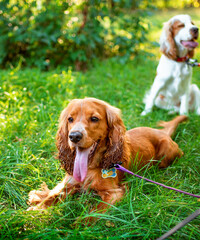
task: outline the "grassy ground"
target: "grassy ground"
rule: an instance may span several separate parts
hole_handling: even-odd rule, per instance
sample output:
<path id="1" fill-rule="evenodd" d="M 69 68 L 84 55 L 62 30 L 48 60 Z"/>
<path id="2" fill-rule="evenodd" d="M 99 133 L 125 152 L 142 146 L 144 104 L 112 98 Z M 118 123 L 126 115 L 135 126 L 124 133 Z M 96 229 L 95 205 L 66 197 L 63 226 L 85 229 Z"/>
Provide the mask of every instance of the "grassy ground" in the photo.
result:
<path id="1" fill-rule="evenodd" d="M 156 109 L 147 116 L 141 118 L 140 114 L 143 109 L 142 99 L 146 90 L 148 90 L 154 78 L 160 54 L 159 48 L 151 45 L 144 45 L 144 50 L 157 54 L 151 57 L 142 53 L 136 58 L 125 65 L 120 65 L 115 59 L 96 63 L 94 68 L 85 73 L 75 73 L 65 69 L 42 73 L 35 69 L 21 70 L 17 69 L 0 72 L 1 85 L 0 92 L 1 101 L 0 124 L 1 128 L 0 163 L 0 239 L 155 239 L 167 231 L 198 208 L 200 203 L 197 199 L 156 186 L 131 176 L 127 176 L 129 188 L 122 201 L 112 208 L 105 214 L 100 216 L 100 220 L 93 226 L 86 226 L 78 225 L 75 229 L 72 224 L 78 216 L 84 217 L 88 216 L 90 208 L 98 203 L 100 199 L 91 193 L 68 196 L 66 201 L 50 208 L 44 212 L 26 212 L 28 192 L 33 189 L 37 189 L 44 180 L 51 189 L 64 177 L 64 171 L 59 168 L 60 164 L 55 158 L 56 151 L 55 142 L 55 136 L 60 112 L 72 98 L 81 98 L 87 96 L 99 98 L 106 101 L 122 110 L 124 122 L 128 129 L 141 125 L 155 127 L 158 120 L 168 120 L 172 118 L 164 110 Z M 200 177 L 200 152 L 199 148 L 200 142 L 200 124 L 199 117 L 191 113 L 189 122 L 180 125 L 174 138 L 185 154 L 180 160 L 165 170 L 160 170 L 155 167 L 141 174 L 153 180 L 190 192 L 199 194 Z M 200 219 L 198 218 L 173 235 L 170 239 L 200 239 Z M 152 27 L 149 39 L 157 41 L 163 21 L 176 14 L 177 12 L 171 12 L 157 13 L 151 17 Z M 193 81 L 200 86 L 199 69 L 194 69 Z M 199 16 L 200 11 L 189 11 L 200 27 Z M 196 55 L 200 60 L 200 50 Z"/>

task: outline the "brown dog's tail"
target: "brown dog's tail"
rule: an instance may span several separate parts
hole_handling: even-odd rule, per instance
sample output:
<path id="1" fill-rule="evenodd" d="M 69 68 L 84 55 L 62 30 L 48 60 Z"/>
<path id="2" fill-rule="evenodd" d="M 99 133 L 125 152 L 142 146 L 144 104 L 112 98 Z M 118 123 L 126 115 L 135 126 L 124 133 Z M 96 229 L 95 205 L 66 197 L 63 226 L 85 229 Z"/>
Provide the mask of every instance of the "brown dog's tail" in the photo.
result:
<path id="1" fill-rule="evenodd" d="M 161 129 L 163 131 L 171 137 L 173 133 L 174 133 L 176 129 L 179 124 L 180 123 L 188 119 L 188 117 L 184 115 L 181 115 L 176 117 L 172 120 L 167 122 L 163 121 L 161 121 L 156 125 L 161 126 L 165 128 Z"/>

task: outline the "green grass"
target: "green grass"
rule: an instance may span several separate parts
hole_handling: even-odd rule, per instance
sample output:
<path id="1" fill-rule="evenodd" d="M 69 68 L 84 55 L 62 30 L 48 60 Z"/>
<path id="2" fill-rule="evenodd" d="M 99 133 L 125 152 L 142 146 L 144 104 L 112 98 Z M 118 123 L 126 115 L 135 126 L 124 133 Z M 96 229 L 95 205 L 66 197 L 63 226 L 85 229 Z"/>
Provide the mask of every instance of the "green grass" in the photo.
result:
<path id="1" fill-rule="evenodd" d="M 94 68 L 85 73 L 77 73 L 62 68 L 51 72 L 41 72 L 36 69 L 24 69 L 0 70 L 1 87 L 0 92 L 0 124 L 1 132 L 0 139 L 1 143 L 0 148 L 0 239 L 148 239 L 155 239 L 173 227 L 191 213 L 198 209 L 200 204 L 198 199 L 171 191 L 146 182 L 128 175 L 126 179 L 129 188 L 122 201 L 113 207 L 106 213 L 100 216 L 99 221 L 93 226 L 76 225 L 76 229 L 73 224 L 77 217 L 87 217 L 91 208 L 100 202 L 100 198 L 92 193 L 71 195 L 63 202 L 50 208 L 44 212 L 27 212 L 27 197 L 30 190 L 39 188 L 40 184 L 45 181 L 51 189 L 65 176 L 56 157 L 55 137 L 60 113 L 72 98 L 95 97 L 106 101 L 122 110 L 124 122 L 128 129 L 138 126 L 146 126 L 155 127 L 158 120 L 168 120 L 172 118 L 165 111 L 154 108 L 154 112 L 144 117 L 139 116 L 144 107 L 142 100 L 144 94 L 150 87 L 154 78 L 160 54 L 158 47 L 147 44 L 143 46 L 147 52 L 152 52 L 157 55 L 149 56 L 143 52 L 135 59 L 123 65 L 112 59 L 96 63 Z M 141 174 L 150 179 L 193 193 L 200 194 L 199 188 L 200 184 L 200 124 L 199 117 L 191 113 L 189 121 L 179 126 L 174 138 L 184 152 L 184 156 L 170 167 L 164 170 L 160 170 L 155 167 Z M 170 239 L 200 239 L 200 219 L 197 218 L 173 235 Z M 150 40 L 158 41 L 157 36 L 163 22 L 178 12 L 172 12 L 156 13 L 151 17 L 152 29 L 149 35 Z M 193 81 L 200 86 L 200 81 L 199 77 L 200 69 L 196 68 L 193 75 Z M 188 11 L 198 23 L 200 10 Z M 200 60 L 200 51 L 198 50 L 196 57 Z"/>

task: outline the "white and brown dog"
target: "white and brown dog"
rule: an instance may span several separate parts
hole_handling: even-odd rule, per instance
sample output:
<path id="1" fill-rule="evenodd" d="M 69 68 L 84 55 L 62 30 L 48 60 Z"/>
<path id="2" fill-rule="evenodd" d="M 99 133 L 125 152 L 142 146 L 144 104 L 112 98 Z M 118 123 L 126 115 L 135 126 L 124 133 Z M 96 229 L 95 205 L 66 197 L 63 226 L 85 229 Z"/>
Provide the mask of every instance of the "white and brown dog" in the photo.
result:
<path id="1" fill-rule="evenodd" d="M 157 74 L 152 86 L 150 90 L 146 95 L 144 99 L 145 109 L 141 115 L 145 115 L 150 112 L 151 112 L 154 105 L 160 108 L 168 110 L 174 112 L 179 112 L 180 115 L 187 114 L 189 110 L 193 111 L 200 115 L 200 91 L 196 84 L 191 84 L 192 71 L 192 67 L 187 64 L 187 59 L 192 58 L 194 54 L 194 50 L 199 44 L 195 41 L 198 38 L 199 30 L 194 24 L 191 20 L 190 15 L 178 15 L 173 17 L 167 22 L 164 25 L 163 31 L 161 35 L 160 42 L 160 48 L 163 54 L 161 56 L 159 64 L 157 68 Z"/>

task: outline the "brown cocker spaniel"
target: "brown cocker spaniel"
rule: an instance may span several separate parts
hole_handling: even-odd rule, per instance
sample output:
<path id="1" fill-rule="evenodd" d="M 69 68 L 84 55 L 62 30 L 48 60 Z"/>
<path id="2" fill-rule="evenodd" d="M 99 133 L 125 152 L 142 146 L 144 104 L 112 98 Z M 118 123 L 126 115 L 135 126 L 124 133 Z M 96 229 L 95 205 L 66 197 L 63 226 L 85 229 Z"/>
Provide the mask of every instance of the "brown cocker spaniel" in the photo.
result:
<path id="1" fill-rule="evenodd" d="M 59 153 L 58 157 L 66 173 L 65 179 L 50 191 L 44 183 L 41 190 L 34 190 L 29 193 L 29 203 L 31 206 L 28 210 L 44 209 L 56 202 L 61 198 L 65 198 L 66 194 L 72 194 L 81 189 L 87 190 L 89 188 L 95 190 L 102 199 L 102 202 L 97 206 L 97 210 L 105 211 L 108 208 L 109 204 L 113 204 L 121 199 L 126 189 L 121 182 L 124 174 L 114 168 L 109 169 L 112 164 L 121 162 L 124 167 L 129 169 L 136 165 L 138 169 L 147 165 L 158 164 L 159 168 L 164 168 L 168 166 L 177 158 L 181 157 L 183 153 L 175 142 L 171 138 L 171 137 L 179 123 L 185 120 L 187 116 L 179 116 L 168 122 L 162 122 L 159 124 L 165 128 L 161 129 L 154 129 L 146 127 L 139 127 L 127 131 L 120 116 L 120 110 L 103 101 L 93 98 L 87 98 L 83 99 L 76 99 L 71 101 L 61 114 L 59 128 L 57 134 L 57 146 Z"/>

